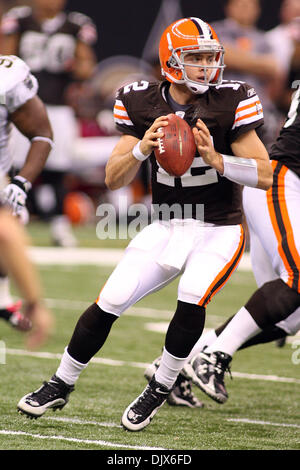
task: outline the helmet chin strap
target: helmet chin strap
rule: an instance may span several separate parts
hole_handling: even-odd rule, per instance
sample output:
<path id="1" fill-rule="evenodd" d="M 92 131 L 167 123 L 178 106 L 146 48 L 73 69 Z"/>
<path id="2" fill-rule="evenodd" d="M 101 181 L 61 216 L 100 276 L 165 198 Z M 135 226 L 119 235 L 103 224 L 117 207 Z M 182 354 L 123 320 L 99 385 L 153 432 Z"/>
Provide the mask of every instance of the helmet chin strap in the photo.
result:
<path id="1" fill-rule="evenodd" d="M 204 94 L 209 88 L 209 86 L 207 85 L 196 84 L 187 80 L 185 80 L 185 84 L 190 91 L 195 94 Z"/>
<path id="2" fill-rule="evenodd" d="M 183 69 L 182 71 L 184 82 L 187 87 L 192 93 L 197 94 L 203 94 L 209 89 L 209 85 L 203 84 L 198 83 L 189 79 L 183 66 Z"/>

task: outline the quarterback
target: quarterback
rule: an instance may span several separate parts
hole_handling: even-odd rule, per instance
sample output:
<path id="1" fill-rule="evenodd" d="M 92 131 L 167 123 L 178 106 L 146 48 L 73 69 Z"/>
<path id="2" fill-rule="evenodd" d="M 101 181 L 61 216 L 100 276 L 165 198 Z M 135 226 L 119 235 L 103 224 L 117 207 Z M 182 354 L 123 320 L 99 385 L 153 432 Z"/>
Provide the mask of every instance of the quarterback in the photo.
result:
<path id="1" fill-rule="evenodd" d="M 52 131 L 44 104 L 37 95 L 38 83 L 26 63 L 17 56 L 9 55 L 0 55 L 0 175 L 9 175 L 10 178 L 2 188 L 2 201 L 9 205 L 13 214 L 25 222 L 28 216 L 25 206 L 28 192 L 31 188 L 33 182 L 42 170 L 52 146 Z M 9 282 L 6 271 L 0 265 L 0 317 L 8 321 L 13 326 L 20 330 L 28 330 L 31 326 L 29 321 L 20 311 L 20 301 L 14 304 L 9 291 Z M 26 159 L 18 174 L 13 173 L 13 142 L 10 138 L 13 125 L 29 140 L 30 144 Z"/>
<path id="2" fill-rule="evenodd" d="M 116 126 L 122 134 L 108 161 L 106 169 L 106 185 L 113 190 L 129 184 L 135 176 L 143 160 L 151 159 L 153 204 L 162 208 L 159 217 L 139 233 L 129 244 L 122 259 L 105 284 L 97 299 L 81 316 L 55 375 L 38 390 L 23 397 L 17 406 L 21 412 L 36 417 L 40 416 L 49 408 L 59 408 L 65 405 L 77 379 L 90 360 L 100 349 L 106 340 L 114 321 L 129 307 L 145 296 L 162 288 L 179 276 L 177 307 L 167 332 L 161 363 L 153 378 L 139 397 L 130 404 L 122 416 L 122 424 L 126 430 L 139 431 L 148 425 L 157 411 L 165 402 L 188 355 L 203 331 L 207 303 L 225 284 L 237 266 L 244 249 L 244 235 L 242 227 L 241 186 L 246 185 L 266 190 L 272 185 L 272 170 L 266 149 L 257 136 L 255 129 L 263 124 L 263 113 L 259 97 L 251 86 L 244 83 L 223 81 L 224 50 L 212 28 L 199 18 L 184 18 L 170 25 L 162 35 L 159 48 L 160 62 L 166 81 L 151 83 L 145 80 L 135 82 L 120 89 L 116 99 L 114 111 Z M 168 121 L 166 116 L 171 113 L 178 113 L 192 128 L 197 150 L 192 165 L 182 177 L 176 178 L 165 172 L 158 164 L 153 153 Z M 183 208 L 189 207 L 188 218 L 172 216 L 171 208 L 175 203 Z M 199 204 L 203 206 L 203 217 L 197 218 Z"/>

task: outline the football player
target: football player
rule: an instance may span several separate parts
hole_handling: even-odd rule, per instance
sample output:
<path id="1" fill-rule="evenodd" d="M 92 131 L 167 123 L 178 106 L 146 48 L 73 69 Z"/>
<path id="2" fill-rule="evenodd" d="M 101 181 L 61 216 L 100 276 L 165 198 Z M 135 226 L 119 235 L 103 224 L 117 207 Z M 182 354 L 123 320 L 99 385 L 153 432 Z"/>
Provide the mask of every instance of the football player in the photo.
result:
<path id="1" fill-rule="evenodd" d="M 22 58 L 29 66 L 39 83 L 39 95 L 46 106 L 55 137 L 55 145 L 50 154 L 44 169 L 40 176 L 38 185 L 33 188 L 32 197 L 37 213 L 50 222 L 50 231 L 53 243 L 59 246 L 75 246 L 77 241 L 72 231 L 69 219 L 64 215 L 63 204 L 66 193 L 65 180 L 66 173 L 72 168 L 72 145 L 78 134 L 78 128 L 76 119 L 73 109 L 67 105 L 65 97 L 67 88 L 75 79 L 78 83 L 91 77 L 96 63 L 96 59 L 92 46 L 97 38 L 96 28 L 92 20 L 83 14 L 76 12 L 63 11 L 67 0 L 33 0 L 30 6 L 22 6 L 13 8 L 4 15 L 2 26 L 3 35 L 2 50 L 7 54 L 14 54 Z M 16 133 L 14 137 L 16 144 L 16 153 L 18 160 L 22 161 L 26 147 L 26 143 L 20 134 Z"/>
<path id="2" fill-rule="evenodd" d="M 13 159 L 13 144 L 10 140 L 10 136 L 13 125 L 29 140 L 29 148 L 24 165 L 17 174 L 11 174 L 11 178 L 6 187 L 2 187 L 4 199 L 11 209 L 13 214 L 24 222 L 28 219 L 28 214 L 25 206 L 28 193 L 34 181 L 44 166 L 53 144 L 52 131 L 44 104 L 37 95 L 38 83 L 36 79 L 30 72 L 29 66 L 16 56 L 10 56 L 0 55 L 0 169 L 1 173 L 6 175 L 13 171 L 12 167 Z M 20 330 L 25 331 L 31 328 L 31 321 L 20 312 L 21 302 L 14 303 L 10 293 L 8 276 L 5 269 L 0 265 L 0 318 L 8 321 L 11 325 Z"/>
<path id="3" fill-rule="evenodd" d="M 245 186 L 243 194 L 243 203 L 250 234 L 251 259 L 254 273 L 259 288 L 237 314 L 225 325 L 201 338 L 190 356 L 190 363 L 186 367 L 189 378 L 214 400 L 220 403 L 227 402 L 228 395 L 224 382 L 224 373 L 228 367 L 234 353 L 237 349 L 295 334 L 300 328 L 300 225 L 299 218 L 300 196 L 300 86 L 298 82 L 298 87 L 294 94 L 286 121 L 277 140 L 271 150 L 271 156 L 274 175 L 273 186 L 266 192 Z M 203 346 L 207 347 L 199 353 Z"/>
<path id="4" fill-rule="evenodd" d="M 121 418 L 125 430 L 138 431 L 148 425 L 159 408 L 164 404 L 191 350 L 203 331 L 207 303 L 226 283 L 238 264 L 243 252 L 245 239 L 242 227 L 241 184 L 267 190 L 272 182 L 272 170 L 267 151 L 254 130 L 263 123 L 262 107 L 254 89 L 246 83 L 222 81 L 224 50 L 212 28 L 199 18 L 184 18 L 170 25 L 162 35 L 159 50 L 160 60 L 165 81 L 149 83 L 145 80 L 127 85 L 120 89 L 116 99 L 114 111 L 116 125 L 122 136 L 113 151 L 106 166 L 106 184 L 112 191 L 130 183 L 145 160 L 150 157 L 152 172 L 152 195 L 157 217 L 130 242 L 122 259 L 105 284 L 96 300 L 80 317 L 56 373 L 38 390 L 23 397 L 18 404 L 19 411 L 38 418 L 49 408 L 60 408 L 65 405 L 81 372 L 106 341 L 113 323 L 129 307 L 147 295 L 162 288 L 180 275 L 177 307 L 168 329 L 161 361 L 155 375 L 140 396 L 129 405 Z M 179 179 L 169 175 L 158 164 L 152 151 L 159 145 L 157 139 L 163 136 L 168 113 L 178 113 L 192 127 L 197 150 L 193 163 L 187 172 Z"/>

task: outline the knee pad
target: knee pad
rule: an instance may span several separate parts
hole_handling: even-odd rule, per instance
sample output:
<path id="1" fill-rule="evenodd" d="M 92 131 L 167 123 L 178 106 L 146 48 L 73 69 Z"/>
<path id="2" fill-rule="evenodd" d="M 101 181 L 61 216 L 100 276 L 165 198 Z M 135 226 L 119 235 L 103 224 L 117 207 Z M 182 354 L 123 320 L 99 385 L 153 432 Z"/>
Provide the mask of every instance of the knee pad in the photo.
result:
<path id="1" fill-rule="evenodd" d="M 126 266 L 119 265 L 111 275 L 101 292 L 97 303 L 100 307 L 107 311 L 120 315 L 127 307 L 130 301 L 134 296 L 139 286 L 139 280 L 137 271 Z"/>
<path id="2" fill-rule="evenodd" d="M 285 282 L 280 279 L 277 279 L 266 283 L 254 293 L 250 299 L 246 304 L 245 307 L 258 325 L 262 329 L 275 324 L 285 319 L 297 309 L 300 305 L 300 294 L 295 290 L 289 287 Z"/>
<path id="3" fill-rule="evenodd" d="M 181 278 L 178 290 L 178 297 L 182 302 L 193 305 L 197 304 L 205 292 L 207 287 L 200 285 L 200 280 L 190 277 L 188 278 L 185 274 L 185 276 Z"/>

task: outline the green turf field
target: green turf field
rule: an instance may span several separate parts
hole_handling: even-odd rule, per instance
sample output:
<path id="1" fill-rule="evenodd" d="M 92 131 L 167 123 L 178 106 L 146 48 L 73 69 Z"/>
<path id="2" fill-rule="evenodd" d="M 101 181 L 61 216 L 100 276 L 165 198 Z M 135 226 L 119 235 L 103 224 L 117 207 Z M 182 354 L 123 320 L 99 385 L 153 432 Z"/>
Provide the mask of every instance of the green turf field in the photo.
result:
<path id="1" fill-rule="evenodd" d="M 82 374 L 70 399 L 70 403 L 61 411 L 54 413 L 50 411 L 38 420 L 30 420 L 16 412 L 16 405 L 21 396 L 37 388 L 55 372 L 59 362 L 59 356 L 68 342 L 78 316 L 96 297 L 100 288 L 112 269 L 107 267 L 62 265 L 56 266 L 43 265 L 40 270 L 47 302 L 56 317 L 56 332 L 43 349 L 30 355 L 24 351 L 23 336 L 2 322 L 0 339 L 6 344 L 6 364 L 1 364 L 0 433 L 0 449 L 48 450 L 77 449 L 105 450 L 160 448 L 168 450 L 221 450 L 255 450 L 300 449 L 300 414 L 299 409 L 300 356 L 290 343 L 280 350 L 273 344 L 257 346 L 237 353 L 232 364 L 233 380 L 228 377 L 227 382 L 230 398 L 226 404 L 218 405 L 194 387 L 196 395 L 205 402 L 205 408 L 200 410 L 164 405 L 147 428 L 138 433 L 125 432 L 120 426 L 120 418 L 125 408 L 142 390 L 146 383 L 143 375 L 144 365 L 159 355 L 165 335 L 152 329 L 160 325 L 163 331 L 176 304 L 176 282 L 163 290 L 141 301 L 114 324 L 111 334 L 102 351 Z M 255 288 L 252 273 L 236 272 L 230 282 L 212 301 L 207 310 L 206 328 L 215 327 L 241 306 Z M 96 246 L 98 241 L 93 238 L 93 230 L 82 230 L 82 245 Z M 34 240 L 48 237 L 46 228 L 43 234 L 36 225 L 30 229 Z"/>

